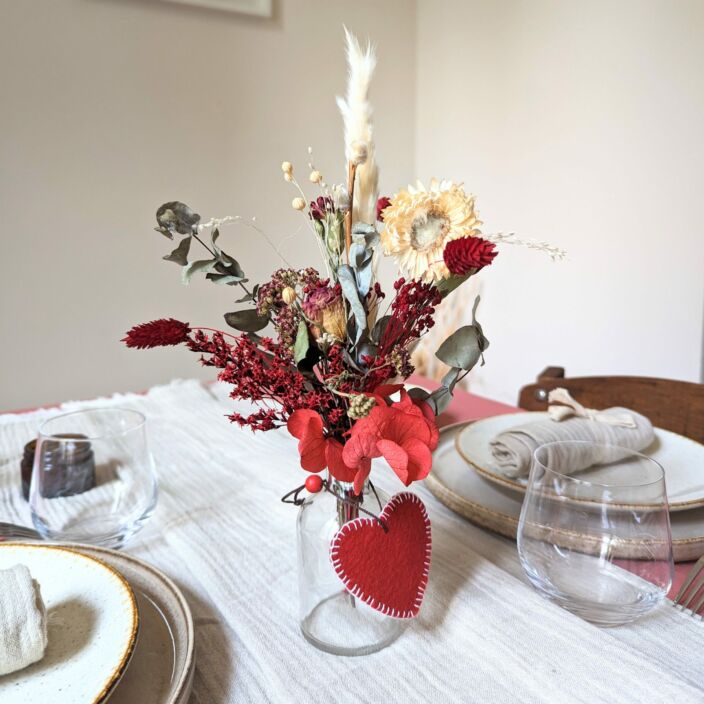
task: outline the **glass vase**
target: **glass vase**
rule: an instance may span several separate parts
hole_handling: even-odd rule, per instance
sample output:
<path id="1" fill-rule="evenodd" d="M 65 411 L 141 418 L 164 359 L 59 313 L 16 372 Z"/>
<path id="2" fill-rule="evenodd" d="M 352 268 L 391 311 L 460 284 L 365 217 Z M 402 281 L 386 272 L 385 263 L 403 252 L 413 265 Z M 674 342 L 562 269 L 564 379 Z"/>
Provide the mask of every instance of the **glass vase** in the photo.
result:
<path id="1" fill-rule="evenodd" d="M 324 490 L 316 494 L 309 495 L 299 509 L 297 529 L 300 617 L 302 633 L 309 642 L 321 650 L 338 655 L 365 655 L 382 649 L 394 642 L 408 625 L 408 621 L 387 616 L 373 609 L 348 592 L 334 570 L 330 556 L 331 542 L 339 529 L 347 522 L 365 514 L 359 511 L 360 507 L 375 515 L 379 515 L 390 496 L 366 483 L 360 496 L 355 496 L 352 485 L 328 478 L 328 487 L 334 494 Z"/>

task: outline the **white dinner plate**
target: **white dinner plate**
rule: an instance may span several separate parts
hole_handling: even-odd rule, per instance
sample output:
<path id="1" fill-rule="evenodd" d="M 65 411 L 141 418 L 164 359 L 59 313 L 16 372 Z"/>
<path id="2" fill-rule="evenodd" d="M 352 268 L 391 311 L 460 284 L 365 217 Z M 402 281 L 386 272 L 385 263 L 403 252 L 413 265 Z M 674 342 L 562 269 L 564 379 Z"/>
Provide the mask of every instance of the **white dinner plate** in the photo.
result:
<path id="1" fill-rule="evenodd" d="M 140 617 L 139 637 L 130 663 L 109 699 L 109 704 L 187 704 L 192 686 L 195 664 L 193 619 L 186 599 L 173 582 L 155 567 L 124 552 L 91 546 L 71 544 L 70 549 L 98 558 L 119 571 L 131 585 L 137 601 Z"/>
<path id="2" fill-rule="evenodd" d="M 439 444 L 433 455 L 433 468 L 425 483 L 432 493 L 444 504 L 477 525 L 515 540 L 523 496 L 512 489 L 485 480 L 483 476 L 471 470 L 457 451 L 455 445 L 456 438 L 469 423 L 457 423 L 441 429 Z M 695 560 L 704 554 L 704 507 L 670 514 L 674 559 L 678 561 Z"/>
<path id="3" fill-rule="evenodd" d="M 0 570 L 19 564 L 26 565 L 34 579 L 39 583 L 41 594 L 47 610 L 48 644 L 43 659 L 22 670 L 0 677 L 0 701 L 4 704 L 23 704 L 48 701 L 52 704 L 96 704 L 106 701 L 128 664 L 136 642 L 139 620 L 137 605 L 132 589 L 122 575 L 113 568 L 94 558 L 62 547 L 51 545 L 9 543 L 0 545 Z"/>
<path id="4" fill-rule="evenodd" d="M 685 437 L 664 429 L 654 428 L 655 440 L 643 453 L 655 460 L 664 468 L 670 511 L 680 511 L 704 506 L 704 445 Z M 490 442 L 496 435 L 513 427 L 548 418 L 548 414 L 540 412 L 526 412 L 495 416 L 474 422 L 457 435 L 456 443 L 458 452 L 477 472 L 490 481 L 515 491 L 525 492 L 528 478 L 509 478 L 502 474 L 496 464 L 491 451 Z M 592 468 L 579 475 L 596 482 L 608 480 L 608 475 L 619 468 L 605 466 Z"/>

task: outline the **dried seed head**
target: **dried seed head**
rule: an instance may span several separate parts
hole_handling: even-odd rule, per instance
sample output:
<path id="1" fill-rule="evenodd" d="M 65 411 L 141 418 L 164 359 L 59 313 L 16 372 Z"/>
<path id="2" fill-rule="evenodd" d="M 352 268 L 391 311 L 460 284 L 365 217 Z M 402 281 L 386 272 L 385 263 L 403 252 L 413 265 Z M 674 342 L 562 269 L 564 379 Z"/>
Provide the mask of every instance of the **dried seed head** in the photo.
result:
<path id="1" fill-rule="evenodd" d="M 292 207 L 296 210 L 301 211 L 305 209 L 306 205 L 306 201 L 301 197 L 297 197 L 292 200 Z"/>
<path id="2" fill-rule="evenodd" d="M 323 180 L 322 179 L 321 173 L 317 170 L 313 170 L 310 174 L 309 176 L 309 180 L 313 183 L 319 183 Z"/>
<path id="3" fill-rule="evenodd" d="M 292 166 L 291 162 L 285 161 L 281 163 L 281 169 L 284 173 L 285 174 L 292 174 L 293 170 L 293 166 Z"/>
<path id="4" fill-rule="evenodd" d="M 289 286 L 287 286 L 282 290 L 281 295 L 283 301 L 288 305 L 290 305 L 296 300 L 297 296 L 295 289 Z"/>
<path id="5" fill-rule="evenodd" d="M 350 398 L 347 414 L 353 421 L 367 416 L 375 405 L 375 399 L 365 395 L 359 394 L 361 395 L 352 395 Z"/>

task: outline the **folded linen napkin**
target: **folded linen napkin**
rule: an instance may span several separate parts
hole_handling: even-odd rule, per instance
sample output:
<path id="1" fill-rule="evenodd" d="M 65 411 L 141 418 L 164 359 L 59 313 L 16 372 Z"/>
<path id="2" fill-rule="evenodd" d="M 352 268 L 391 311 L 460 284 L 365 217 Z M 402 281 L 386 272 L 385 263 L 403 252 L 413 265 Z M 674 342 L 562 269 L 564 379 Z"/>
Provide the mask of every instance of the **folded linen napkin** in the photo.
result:
<path id="1" fill-rule="evenodd" d="M 492 454 L 500 471 L 508 478 L 517 478 L 527 476 L 530 470 L 533 453 L 540 445 L 557 441 L 588 441 L 605 445 L 618 446 L 637 451 L 644 449 L 653 442 L 655 436 L 652 425 L 646 417 L 628 409 L 616 407 L 597 412 L 590 409 L 585 409 L 574 401 L 563 388 L 550 393 L 550 401 L 559 401 L 570 406 L 550 406 L 551 418 L 518 426 L 500 433 L 490 442 Z M 560 472 L 565 473 L 574 473 L 594 465 L 619 459 L 618 453 L 604 453 L 595 447 L 574 447 L 569 457 L 559 456 Z"/>
<path id="2" fill-rule="evenodd" d="M 38 583 L 33 579 L 28 568 L 19 564 L 8 569 L 0 570 L 0 676 L 26 667 L 42 658 L 47 645 L 47 631 L 45 606 L 42 600 Z"/>

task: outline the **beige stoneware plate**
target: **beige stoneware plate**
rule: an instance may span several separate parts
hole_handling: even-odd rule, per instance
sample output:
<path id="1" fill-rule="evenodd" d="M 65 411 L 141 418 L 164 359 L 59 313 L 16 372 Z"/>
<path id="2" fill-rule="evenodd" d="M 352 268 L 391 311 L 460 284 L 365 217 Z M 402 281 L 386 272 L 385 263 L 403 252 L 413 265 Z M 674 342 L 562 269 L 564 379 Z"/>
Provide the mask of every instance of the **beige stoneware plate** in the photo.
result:
<path id="1" fill-rule="evenodd" d="M 439 445 L 434 454 L 432 471 L 426 480 L 426 484 L 432 493 L 444 504 L 477 525 L 515 540 L 523 496 L 512 489 L 485 480 L 483 476 L 471 470 L 457 451 L 455 445 L 456 438 L 469 423 L 458 423 L 441 429 Z M 704 507 L 670 514 L 674 557 L 677 562 L 694 560 L 704 555 Z"/>
<path id="2" fill-rule="evenodd" d="M 153 566 L 126 553 L 85 545 L 70 545 L 71 549 L 101 560 L 121 572 L 131 586 L 137 600 L 140 616 L 140 628 L 138 641 L 131 661 L 109 700 L 109 704 L 187 704 L 191 690 L 195 668 L 194 643 L 194 630 L 191 612 L 184 596 L 172 581 Z"/>
<path id="3" fill-rule="evenodd" d="M 655 460 L 664 468 L 670 510 L 676 512 L 704 506 L 704 445 L 690 439 L 666 430 L 655 428 L 655 441 L 642 452 Z M 546 419 L 549 415 L 539 412 L 500 415 L 476 421 L 457 434 L 456 443 L 458 452 L 477 472 L 490 481 L 514 491 L 526 492 L 527 478 L 513 479 L 505 477 L 496 466 L 491 452 L 490 441 L 499 433 L 519 425 Z M 616 467 L 591 468 L 580 473 L 580 477 L 597 483 L 607 480 L 610 472 L 619 471 Z"/>
<path id="4" fill-rule="evenodd" d="M 42 597 L 47 609 L 48 643 L 47 650 L 42 660 L 22 670 L 0 677 L 0 703 L 5 704 L 20 704 L 49 701 L 53 704 L 96 704 L 106 701 L 128 664 L 136 643 L 139 620 L 137 605 L 132 589 L 118 571 L 93 557 L 53 545 L 8 543 L 0 545 L 0 570 L 24 563 L 39 583 Z"/>

